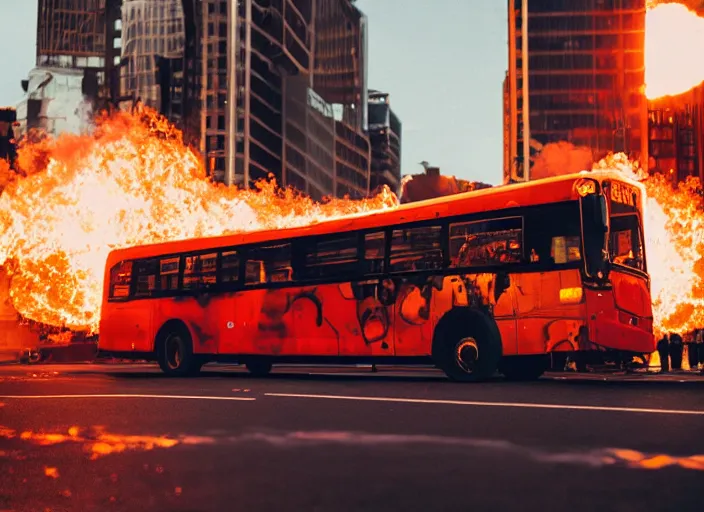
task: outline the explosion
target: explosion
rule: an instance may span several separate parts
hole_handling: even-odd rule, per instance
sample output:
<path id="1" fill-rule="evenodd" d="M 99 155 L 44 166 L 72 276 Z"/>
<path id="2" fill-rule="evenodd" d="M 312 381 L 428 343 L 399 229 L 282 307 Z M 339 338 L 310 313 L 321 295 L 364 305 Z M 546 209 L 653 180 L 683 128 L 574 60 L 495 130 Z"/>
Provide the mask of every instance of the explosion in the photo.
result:
<path id="1" fill-rule="evenodd" d="M 51 325 L 97 332 L 102 293 L 104 267 L 108 251 L 118 247 L 248 231 L 299 226 L 339 217 L 395 207 L 398 200 L 387 188 L 374 198 L 363 200 L 335 199 L 319 204 L 290 190 L 277 190 L 275 182 L 261 183 L 256 190 L 244 191 L 210 182 L 198 157 L 184 145 L 179 133 L 151 111 L 140 117 L 122 112 L 99 120 L 93 135 L 66 135 L 25 144 L 20 148 L 18 161 L 24 175 L 2 174 L 9 180 L 0 198 L 0 262 L 11 277 L 10 295 L 15 308 L 26 318 Z M 657 329 L 683 332 L 704 324 L 704 234 L 704 215 L 694 181 L 686 182 L 675 192 L 664 178 L 651 177 L 643 181 L 647 194 L 645 227 L 648 264 L 651 275 Z M 612 155 L 593 167 L 619 170 L 641 180 L 636 167 L 623 155 Z"/>
<path id="2" fill-rule="evenodd" d="M 645 189 L 644 230 L 648 271 L 651 277 L 651 292 L 656 333 L 669 332 L 685 333 L 704 326 L 704 233 L 704 210 L 698 180 L 692 177 L 673 190 L 670 180 L 661 175 L 649 176 L 623 154 L 616 154 L 606 158 L 594 165 L 594 169 L 619 171 L 633 179 L 641 181 Z"/>
<path id="3" fill-rule="evenodd" d="M 697 86 L 704 80 L 704 62 L 697 58 L 704 52 L 704 19 L 681 3 L 660 3 L 650 2 L 646 16 L 645 37 L 645 70 L 646 96 L 651 99 L 684 93 Z"/>
<path id="4" fill-rule="evenodd" d="M 51 325 L 96 332 L 100 314 L 104 267 L 108 252 L 115 248 L 196 237 L 213 236 L 245 231 L 299 226 L 337 217 L 393 207 L 398 200 L 387 188 L 373 199 L 357 201 L 338 199 L 319 204 L 290 190 L 278 190 L 274 182 L 260 183 L 257 190 L 244 191 L 216 184 L 209 180 L 197 156 L 182 143 L 181 134 L 152 112 L 144 112 L 142 118 L 125 112 L 99 119 L 92 135 L 67 135 L 23 145 L 18 152 L 19 165 L 25 175 L 10 181 L 0 196 L 0 262 L 11 277 L 10 295 L 13 305 L 25 318 Z"/>

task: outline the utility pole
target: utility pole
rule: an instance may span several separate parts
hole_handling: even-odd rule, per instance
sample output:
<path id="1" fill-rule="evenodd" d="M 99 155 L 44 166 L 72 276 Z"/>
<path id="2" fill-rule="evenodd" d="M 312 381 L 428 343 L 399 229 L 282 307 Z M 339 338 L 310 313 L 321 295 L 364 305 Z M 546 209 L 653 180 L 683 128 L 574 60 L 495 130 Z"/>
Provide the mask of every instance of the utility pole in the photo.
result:
<path id="1" fill-rule="evenodd" d="M 522 0 L 521 15 L 522 77 L 522 109 L 523 131 L 523 155 L 524 179 L 526 182 L 530 180 L 530 145 L 531 135 L 530 131 L 529 82 L 529 74 L 528 29 L 528 0 Z"/>
<path id="2" fill-rule="evenodd" d="M 235 169 L 237 146 L 237 77 L 237 62 L 239 53 L 238 0 L 229 0 L 227 15 L 228 37 L 227 62 L 227 106 L 225 110 L 227 134 L 225 144 L 225 167 L 224 184 L 231 187 L 235 182 Z"/>

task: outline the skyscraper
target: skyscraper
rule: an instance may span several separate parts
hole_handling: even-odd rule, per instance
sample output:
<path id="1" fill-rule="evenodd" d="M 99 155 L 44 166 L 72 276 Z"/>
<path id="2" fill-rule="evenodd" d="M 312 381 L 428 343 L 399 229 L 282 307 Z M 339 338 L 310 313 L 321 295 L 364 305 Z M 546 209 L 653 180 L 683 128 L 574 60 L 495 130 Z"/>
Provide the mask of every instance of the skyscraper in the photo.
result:
<path id="1" fill-rule="evenodd" d="M 596 160 L 610 151 L 625 152 L 634 157 L 647 159 L 647 103 L 643 92 L 644 78 L 644 35 L 646 0 L 509 0 L 509 32 L 508 111 L 511 119 L 504 130 L 508 148 L 507 180 L 520 181 L 530 178 L 525 159 L 549 142 L 565 141 L 590 148 Z"/>
<path id="2" fill-rule="evenodd" d="M 281 0 L 277 2 L 210 0 L 183 0 L 185 48 L 183 114 L 186 131 L 198 145 L 205 158 L 206 169 L 218 181 L 246 186 L 273 173 L 282 186 L 292 185 L 317 198 L 327 195 L 366 195 L 369 185 L 369 144 L 364 132 L 366 104 L 366 18 L 349 0 Z"/>
<path id="3" fill-rule="evenodd" d="M 162 109 L 160 77 L 169 84 L 174 79 L 182 78 L 178 74 L 182 66 L 177 65 L 183 61 L 184 47 L 183 9 L 181 0 L 123 0 L 122 9 L 122 58 L 125 64 L 122 76 L 122 93 L 140 99 L 144 104 L 158 109 Z M 164 72 L 159 73 L 160 66 Z"/>

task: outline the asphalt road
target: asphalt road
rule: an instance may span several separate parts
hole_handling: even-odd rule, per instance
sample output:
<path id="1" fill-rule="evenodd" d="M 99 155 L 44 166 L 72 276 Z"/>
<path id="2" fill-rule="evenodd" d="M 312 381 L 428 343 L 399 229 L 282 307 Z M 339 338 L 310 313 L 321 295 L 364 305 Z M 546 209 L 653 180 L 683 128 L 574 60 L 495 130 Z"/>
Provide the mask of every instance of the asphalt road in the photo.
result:
<path id="1" fill-rule="evenodd" d="M 432 370 L 372 372 L 364 369 L 281 369 L 267 379 L 255 379 L 236 369 L 214 369 L 195 379 L 169 379 L 148 366 L 0 366 L 0 511 L 345 511 L 582 510 L 703 510 L 704 497 L 704 380 L 666 381 L 586 378 L 548 379 L 520 384 L 497 381 L 472 385 L 451 383 Z"/>

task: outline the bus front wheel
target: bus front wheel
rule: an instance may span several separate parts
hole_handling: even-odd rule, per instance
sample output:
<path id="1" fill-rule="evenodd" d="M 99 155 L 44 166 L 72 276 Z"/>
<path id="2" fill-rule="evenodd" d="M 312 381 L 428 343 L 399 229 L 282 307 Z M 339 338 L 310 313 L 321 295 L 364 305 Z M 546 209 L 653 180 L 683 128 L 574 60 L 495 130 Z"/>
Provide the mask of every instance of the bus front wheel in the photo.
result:
<path id="1" fill-rule="evenodd" d="M 173 376 L 186 376 L 195 374 L 199 372 L 202 364 L 193 353 L 191 336 L 185 327 L 177 325 L 164 327 L 158 338 L 157 358 L 160 368 L 166 375 Z"/>
<path id="2" fill-rule="evenodd" d="M 481 381 L 491 377 L 496 371 L 502 355 L 502 347 L 500 334 L 494 320 L 482 311 L 469 310 L 464 314 L 458 314 L 442 319 L 435 332 L 433 347 L 433 357 L 436 364 L 451 380 L 465 382 Z"/>

